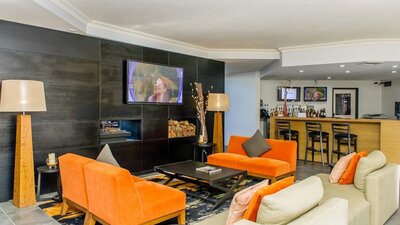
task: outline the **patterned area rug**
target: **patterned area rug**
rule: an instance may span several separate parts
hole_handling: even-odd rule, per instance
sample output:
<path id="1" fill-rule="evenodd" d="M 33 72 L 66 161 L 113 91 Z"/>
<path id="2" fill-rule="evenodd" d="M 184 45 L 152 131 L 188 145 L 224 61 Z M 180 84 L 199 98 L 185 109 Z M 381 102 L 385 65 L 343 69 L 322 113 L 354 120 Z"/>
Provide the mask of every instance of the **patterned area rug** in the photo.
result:
<path id="1" fill-rule="evenodd" d="M 187 224 L 194 224 L 214 215 L 222 212 L 229 208 L 231 199 L 227 200 L 224 204 L 215 210 L 213 210 L 214 203 L 224 195 L 220 191 L 189 183 L 188 183 L 175 179 L 167 185 L 185 192 L 187 197 L 186 212 L 186 216 Z M 68 212 L 66 216 L 60 216 L 61 207 L 61 203 L 57 203 L 53 201 L 46 202 L 43 202 L 38 206 L 60 223 L 64 225 L 83 225 L 84 214 L 77 211 Z M 238 186 L 235 190 L 236 192 L 260 182 L 258 179 L 246 177 Z M 163 183 L 168 178 L 163 175 L 152 175 L 144 178 L 148 180 L 159 183 Z M 162 223 L 167 224 L 176 223 L 176 221 Z M 228 183 L 227 187 L 233 185 L 233 183 Z"/>

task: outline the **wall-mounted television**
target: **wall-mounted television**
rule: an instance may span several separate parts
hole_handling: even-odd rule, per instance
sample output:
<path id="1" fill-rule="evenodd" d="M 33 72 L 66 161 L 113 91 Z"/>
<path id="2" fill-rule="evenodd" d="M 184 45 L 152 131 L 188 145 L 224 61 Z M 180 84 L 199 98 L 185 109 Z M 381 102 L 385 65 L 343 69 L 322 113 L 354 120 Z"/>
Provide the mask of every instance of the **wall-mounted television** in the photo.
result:
<path id="1" fill-rule="evenodd" d="M 277 100 L 280 101 L 284 101 L 286 94 L 286 100 L 289 101 L 300 101 L 300 97 L 301 89 L 300 87 L 287 87 L 279 86 L 278 89 Z"/>
<path id="2" fill-rule="evenodd" d="M 135 61 L 131 60 L 127 60 L 126 67 L 125 86 L 125 103 L 130 104 L 141 104 L 145 103 L 166 104 L 183 104 L 182 94 L 183 96 L 183 68 L 177 67 L 172 67 Z"/>
<path id="3" fill-rule="evenodd" d="M 304 87 L 304 101 L 327 101 L 327 87 Z"/>

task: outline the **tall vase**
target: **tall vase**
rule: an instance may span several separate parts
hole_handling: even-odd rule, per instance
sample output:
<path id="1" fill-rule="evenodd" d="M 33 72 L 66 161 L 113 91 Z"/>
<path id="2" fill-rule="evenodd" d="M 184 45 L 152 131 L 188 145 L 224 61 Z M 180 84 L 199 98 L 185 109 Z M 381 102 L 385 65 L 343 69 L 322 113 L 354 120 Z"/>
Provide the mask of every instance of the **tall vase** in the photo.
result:
<path id="1" fill-rule="evenodd" d="M 288 116 L 287 103 L 286 105 L 287 101 L 286 103 L 286 96 L 284 100 L 283 112 L 283 116 L 286 117 Z"/>
<path id="2" fill-rule="evenodd" d="M 205 123 L 201 123 L 200 131 L 199 132 L 198 143 L 201 144 L 206 144 L 208 142 L 208 138 L 207 129 Z"/>

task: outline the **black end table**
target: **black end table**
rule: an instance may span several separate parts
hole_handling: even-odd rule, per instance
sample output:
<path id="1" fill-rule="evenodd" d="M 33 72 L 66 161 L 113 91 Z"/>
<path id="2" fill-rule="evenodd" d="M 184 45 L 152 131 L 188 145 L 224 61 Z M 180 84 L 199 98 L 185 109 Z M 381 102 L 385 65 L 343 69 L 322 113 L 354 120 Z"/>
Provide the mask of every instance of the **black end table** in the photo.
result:
<path id="1" fill-rule="evenodd" d="M 204 159 L 204 155 L 206 160 L 207 160 L 208 155 L 212 154 L 214 151 L 214 147 L 217 145 L 214 143 L 210 143 L 200 144 L 196 142 L 192 143 L 192 144 L 194 148 L 193 153 L 193 160 L 195 161 L 199 161 L 198 159 L 196 160 L 196 155 L 198 155 L 198 151 L 200 151 L 201 157 L 201 162 L 205 162 Z"/>
<path id="2" fill-rule="evenodd" d="M 59 197 L 62 193 L 61 192 L 60 178 L 58 165 L 57 167 L 50 167 L 46 165 L 45 166 L 41 166 L 37 168 L 36 169 L 38 173 L 38 177 L 37 182 L 38 182 L 37 187 L 37 191 L 36 195 L 37 201 L 40 201 L 42 199 L 40 198 L 41 184 L 42 174 L 49 174 L 56 173 L 58 174 L 57 181 L 57 190 Z"/>

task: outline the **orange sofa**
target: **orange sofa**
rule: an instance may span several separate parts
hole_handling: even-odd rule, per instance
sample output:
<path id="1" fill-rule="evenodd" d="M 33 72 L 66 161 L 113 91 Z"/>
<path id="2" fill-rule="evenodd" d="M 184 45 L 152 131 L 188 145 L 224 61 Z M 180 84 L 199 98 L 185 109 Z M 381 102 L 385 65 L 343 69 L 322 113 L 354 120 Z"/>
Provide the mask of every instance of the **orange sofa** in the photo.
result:
<path id="1" fill-rule="evenodd" d="M 266 139 L 266 141 L 271 145 L 272 149 L 263 154 L 259 157 L 250 158 L 242 147 L 242 143 L 249 139 L 249 137 L 237 136 L 231 136 L 229 142 L 226 152 L 213 154 L 208 157 L 208 164 L 243 170 L 247 171 L 249 175 L 259 177 L 270 179 L 271 183 L 275 182 L 278 179 L 289 176 L 294 176 L 296 169 L 296 155 L 297 143 L 294 141 L 286 141 L 282 140 Z"/>
<path id="2" fill-rule="evenodd" d="M 129 171 L 115 166 L 99 162 L 80 156 L 72 154 L 67 154 L 59 158 L 61 179 L 63 187 L 63 202 L 62 213 L 65 213 L 70 206 L 80 209 L 86 213 L 84 225 L 94 225 L 96 221 L 104 225 L 125 225 L 156 224 L 177 216 L 179 224 L 185 224 L 185 217 L 186 197 L 184 192 L 159 184 L 147 181 L 141 178 L 131 175 Z"/>

